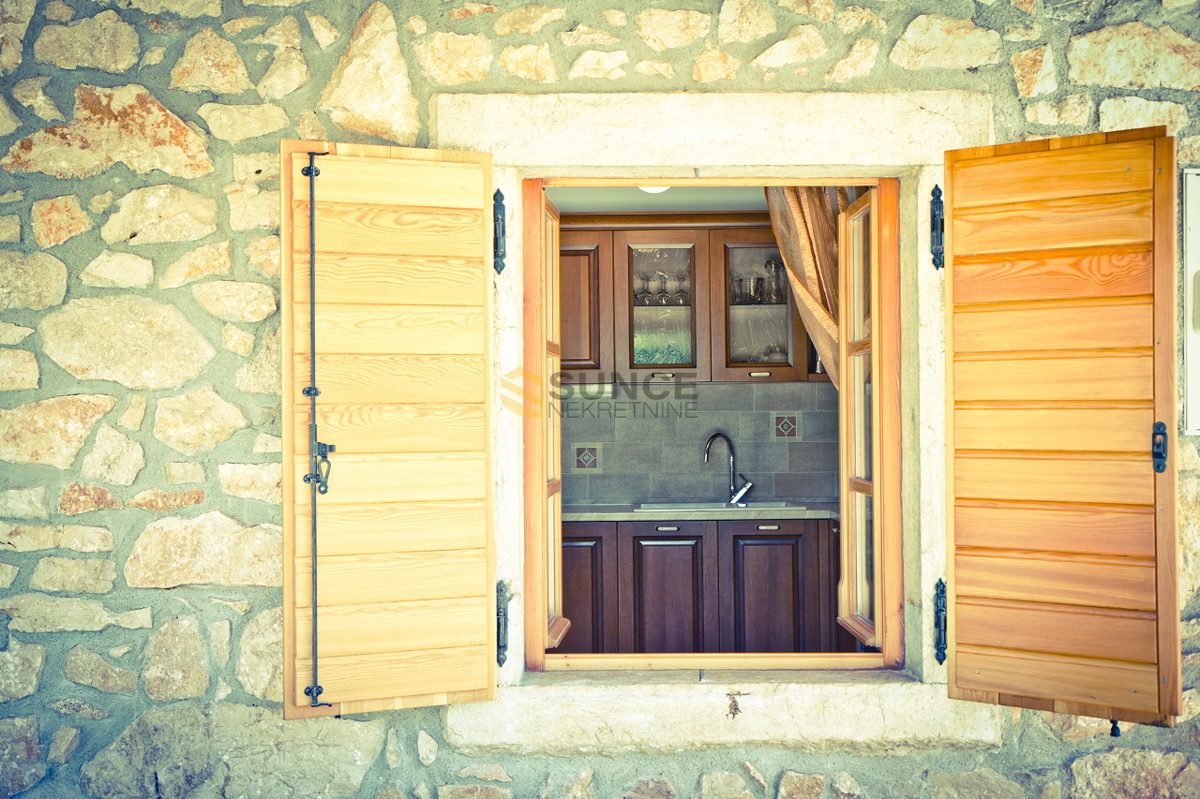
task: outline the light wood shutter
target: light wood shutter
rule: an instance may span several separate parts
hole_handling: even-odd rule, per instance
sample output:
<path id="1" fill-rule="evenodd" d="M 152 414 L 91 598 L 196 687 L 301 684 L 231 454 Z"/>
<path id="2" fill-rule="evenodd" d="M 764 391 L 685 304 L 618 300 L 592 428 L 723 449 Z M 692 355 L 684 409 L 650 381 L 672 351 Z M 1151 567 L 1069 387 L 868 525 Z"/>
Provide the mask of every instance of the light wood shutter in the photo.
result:
<path id="1" fill-rule="evenodd" d="M 1175 244 L 1176 234 L 1174 141 L 1159 128 L 947 152 L 947 289 L 950 505 L 949 600 L 949 692 L 955 698 L 1147 723 L 1169 724 L 1180 709 L 1180 665 L 1175 538 L 1176 348 Z M 1155 472 L 1150 455 L 1154 423 L 1164 422 L 1170 453 L 1164 472 Z"/>
<path id="2" fill-rule="evenodd" d="M 282 143 L 283 414 L 285 716 L 337 714 L 488 699 L 494 696 L 496 633 L 489 475 L 491 208 L 489 155 L 392 147 L 286 141 Z M 318 497 L 317 589 L 320 699 L 333 707 L 310 708 L 312 610 L 310 488 L 302 479 L 309 470 L 309 399 L 301 394 L 309 379 L 309 179 L 302 174 L 310 150 L 330 153 L 316 157 L 316 245 L 317 419 L 320 441 L 334 445 L 328 493 Z"/>

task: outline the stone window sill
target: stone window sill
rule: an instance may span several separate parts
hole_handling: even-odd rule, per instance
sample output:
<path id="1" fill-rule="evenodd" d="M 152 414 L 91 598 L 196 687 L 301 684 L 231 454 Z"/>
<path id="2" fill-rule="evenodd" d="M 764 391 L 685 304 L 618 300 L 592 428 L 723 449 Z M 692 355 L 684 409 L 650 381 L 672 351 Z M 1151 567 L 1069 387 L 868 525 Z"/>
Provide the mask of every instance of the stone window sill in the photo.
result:
<path id="1" fill-rule="evenodd" d="M 945 684 L 922 683 L 897 671 L 817 672 L 706 671 L 702 682 L 698 670 L 658 672 L 526 673 L 521 685 L 500 687 L 495 701 L 448 706 L 444 711 L 446 740 L 454 749 L 473 756 L 497 753 L 566 755 L 681 751 L 754 745 L 777 746 L 805 751 L 846 751 L 867 755 L 893 755 L 932 750 L 995 750 L 1001 746 L 1006 711 L 995 706 L 949 700 Z"/>

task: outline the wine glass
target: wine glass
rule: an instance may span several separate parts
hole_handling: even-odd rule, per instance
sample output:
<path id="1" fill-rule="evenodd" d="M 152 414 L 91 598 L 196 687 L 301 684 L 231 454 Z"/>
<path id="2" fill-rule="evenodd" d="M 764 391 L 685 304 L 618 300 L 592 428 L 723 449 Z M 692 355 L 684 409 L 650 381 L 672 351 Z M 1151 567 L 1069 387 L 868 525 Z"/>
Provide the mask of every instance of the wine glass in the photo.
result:
<path id="1" fill-rule="evenodd" d="M 655 273 L 659 281 L 659 288 L 654 297 L 654 303 L 660 305 L 666 305 L 670 304 L 670 293 L 667 287 L 669 279 L 665 272 L 660 271 Z"/>
<path id="2" fill-rule="evenodd" d="M 683 272 L 676 275 L 675 280 L 676 288 L 672 295 L 672 304 L 682 306 L 687 306 L 690 302 L 690 277 L 687 272 Z"/>
<path id="3" fill-rule="evenodd" d="M 644 275 L 638 275 L 634 277 L 635 285 L 634 304 L 640 306 L 646 306 L 652 304 L 653 300 L 653 295 L 650 289 L 651 277 Z"/>

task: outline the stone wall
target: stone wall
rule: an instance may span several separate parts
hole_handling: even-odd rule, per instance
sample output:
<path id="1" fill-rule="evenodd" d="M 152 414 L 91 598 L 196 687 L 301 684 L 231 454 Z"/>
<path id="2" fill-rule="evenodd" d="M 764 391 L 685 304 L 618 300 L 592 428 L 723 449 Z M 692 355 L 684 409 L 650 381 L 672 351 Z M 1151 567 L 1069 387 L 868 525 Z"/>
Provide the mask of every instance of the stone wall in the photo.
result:
<path id="1" fill-rule="evenodd" d="M 289 137 L 426 145 L 433 139 L 432 99 L 441 93 L 818 92 L 974 91 L 991 93 L 997 141 L 1164 124 L 1180 139 L 1180 163 L 1200 163 L 1200 8 L 1195 0 L 859 0 L 681 0 L 671 3 L 576 2 L 545 6 L 514 2 L 307 0 L 0 0 L 0 606 L 0 797 L 336 797 L 444 799 L 672 799 L 680 794 L 708 799 L 1200 797 L 1194 694 L 1182 724 L 1171 731 L 1128 725 L 1124 738 L 1108 738 L 1108 723 L 1027 711 L 1002 711 L 995 745 L 956 747 L 952 729 L 934 745 L 810 749 L 769 743 L 693 747 L 682 723 L 679 746 L 602 755 L 566 745 L 554 756 L 450 747 L 443 716 L 432 709 L 290 723 L 280 721 L 280 529 L 277 140 Z M 1200 615 L 1200 461 L 1192 441 L 1180 440 L 1182 589 L 1185 620 Z M 1185 623 L 1185 688 L 1197 681 L 1200 624 Z M 737 693 L 718 697 L 734 724 Z M 880 713 L 921 714 L 920 706 L 885 706 Z M 904 114 L 869 125 L 911 126 Z"/>

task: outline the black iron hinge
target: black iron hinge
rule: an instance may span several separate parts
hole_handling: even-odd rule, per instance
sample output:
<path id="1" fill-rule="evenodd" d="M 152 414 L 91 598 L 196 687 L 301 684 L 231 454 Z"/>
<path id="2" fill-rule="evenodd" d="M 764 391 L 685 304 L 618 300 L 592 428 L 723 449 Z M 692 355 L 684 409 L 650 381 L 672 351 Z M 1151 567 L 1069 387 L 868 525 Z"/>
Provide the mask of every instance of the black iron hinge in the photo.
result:
<path id="1" fill-rule="evenodd" d="M 1167 467 L 1168 449 L 1167 432 L 1167 428 L 1165 424 L 1161 422 L 1156 422 L 1153 427 L 1152 438 L 1152 459 L 1154 471 L 1158 473 L 1165 472 Z"/>
<path id="2" fill-rule="evenodd" d="M 944 205 L 942 199 L 942 190 L 936 184 L 932 191 L 931 208 L 931 251 L 935 268 L 940 269 L 944 267 L 944 230 L 945 226 L 944 215 Z"/>
<path id="3" fill-rule="evenodd" d="M 934 612 L 935 656 L 938 663 L 943 665 L 947 657 L 947 605 L 946 584 L 943 579 L 939 579 L 935 585 L 934 600 Z"/>
<path id="4" fill-rule="evenodd" d="M 504 196 L 498 188 L 493 195 L 493 233 L 494 255 L 494 268 L 498 275 L 505 269 L 506 244 L 505 213 Z"/>
<path id="5" fill-rule="evenodd" d="M 512 596 L 509 586 L 505 581 L 498 581 L 497 586 L 496 600 L 497 632 L 497 665 L 503 666 L 506 661 L 509 642 L 508 630 L 509 626 L 508 606 Z"/>

